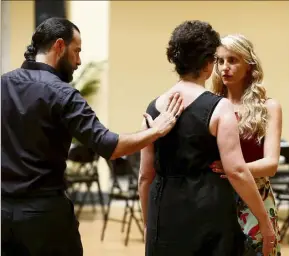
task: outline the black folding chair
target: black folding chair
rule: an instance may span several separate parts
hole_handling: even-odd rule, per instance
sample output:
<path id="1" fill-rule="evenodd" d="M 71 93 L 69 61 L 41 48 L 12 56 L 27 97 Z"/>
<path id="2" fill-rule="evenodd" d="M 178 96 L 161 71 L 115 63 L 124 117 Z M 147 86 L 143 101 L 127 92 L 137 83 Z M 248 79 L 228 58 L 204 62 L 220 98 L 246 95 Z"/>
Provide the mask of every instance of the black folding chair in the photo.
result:
<path id="1" fill-rule="evenodd" d="M 128 162 L 129 167 L 133 175 L 129 176 L 129 189 L 138 191 L 138 179 L 140 164 L 140 152 L 137 152 L 135 153 L 124 157 Z M 123 218 L 123 223 L 122 232 L 123 232 L 125 227 L 127 214 L 127 208 L 125 208 L 125 210 Z M 140 217 L 141 223 L 143 223 L 142 215 L 142 211 L 140 206 L 140 202 L 139 201 L 137 212 L 138 212 Z"/>
<path id="2" fill-rule="evenodd" d="M 82 145 L 77 144 L 72 146 L 69 152 L 68 158 L 73 164 L 75 168 L 67 169 L 66 174 L 67 187 L 68 187 L 67 191 L 74 204 L 79 205 L 79 206 L 75 216 L 79 217 L 84 205 L 88 203 L 87 199 L 88 199 L 93 208 L 93 213 L 97 212 L 96 211 L 96 200 L 93 191 L 91 190 L 94 183 L 97 185 L 98 195 L 99 202 L 101 206 L 103 217 L 105 213 L 103 194 L 101 188 L 97 164 L 99 157 L 96 153 L 90 149 Z M 82 191 L 80 190 L 82 185 L 85 185 L 86 188 L 81 198 Z"/>
<path id="3" fill-rule="evenodd" d="M 125 242 L 126 247 L 128 244 L 132 221 L 133 220 L 135 221 L 142 235 L 142 239 L 144 239 L 143 234 L 143 222 L 140 214 L 140 218 L 138 218 L 136 213 L 135 206 L 137 206 L 139 210 L 136 212 L 140 213 L 140 206 L 139 199 L 137 183 L 137 175 L 132 168 L 131 163 L 128 159 L 124 157 L 125 158 L 119 158 L 115 160 L 111 161 L 107 161 L 109 167 L 111 172 L 112 178 L 112 184 L 111 189 L 109 193 L 109 197 L 106 211 L 104 219 L 103 227 L 101 235 L 101 241 L 103 241 L 108 221 L 114 221 L 122 223 L 121 231 L 124 232 L 126 223 L 127 225 L 126 235 Z M 113 200 L 118 201 L 124 201 L 125 205 L 123 217 L 122 219 L 114 219 L 109 217 L 112 202 Z M 125 189 L 121 184 L 121 179 L 125 178 L 126 184 Z"/>

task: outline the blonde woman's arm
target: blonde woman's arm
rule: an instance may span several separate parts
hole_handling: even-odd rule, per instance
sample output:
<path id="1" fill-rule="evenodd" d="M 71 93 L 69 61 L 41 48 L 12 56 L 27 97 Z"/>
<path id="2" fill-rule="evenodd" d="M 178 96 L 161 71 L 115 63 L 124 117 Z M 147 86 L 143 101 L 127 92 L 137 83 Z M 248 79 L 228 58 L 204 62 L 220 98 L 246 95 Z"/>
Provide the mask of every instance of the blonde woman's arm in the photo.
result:
<path id="1" fill-rule="evenodd" d="M 282 129 L 282 109 L 279 103 L 272 99 L 266 100 L 266 105 L 268 112 L 268 117 L 269 115 L 267 130 L 266 135 L 264 139 L 264 156 L 262 159 L 247 163 L 247 165 L 252 174 L 254 178 L 272 176 L 274 176 L 277 170 L 279 161 L 280 153 L 280 145 Z M 224 172 L 222 164 L 219 160 L 211 166 L 213 171 L 218 173 L 222 173 Z M 222 178 L 226 178 L 226 175 L 221 175 Z"/>
<path id="2" fill-rule="evenodd" d="M 244 160 L 241 149 L 238 128 L 237 120 L 236 120 L 232 104 L 226 99 L 222 99 L 220 103 L 217 106 L 212 116 L 212 120 L 218 120 L 216 131 L 217 141 L 218 146 L 225 173 L 227 176 L 229 181 L 233 187 L 246 204 L 257 219 L 259 223 L 260 229 L 263 239 L 263 254 L 267 256 L 272 250 L 275 240 L 275 234 L 271 222 L 267 213 L 253 177 L 249 170 L 249 169 Z"/>
<path id="3" fill-rule="evenodd" d="M 247 163 L 247 165 L 251 172 L 254 177 L 259 177 L 274 176 L 277 170 L 279 161 L 280 153 L 280 145 L 282 129 L 282 109 L 280 104 L 276 101 L 272 99 L 266 100 L 266 105 L 268 112 L 269 117 L 268 121 L 268 125 L 266 135 L 264 141 L 264 157 L 261 159 L 253 162 Z"/>

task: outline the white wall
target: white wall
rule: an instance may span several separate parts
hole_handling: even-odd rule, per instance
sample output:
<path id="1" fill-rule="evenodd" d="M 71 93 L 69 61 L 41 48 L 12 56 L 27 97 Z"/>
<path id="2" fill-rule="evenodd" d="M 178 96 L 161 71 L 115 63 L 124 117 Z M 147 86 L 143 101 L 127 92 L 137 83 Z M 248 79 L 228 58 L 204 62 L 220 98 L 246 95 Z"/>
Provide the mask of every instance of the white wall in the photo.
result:
<path id="1" fill-rule="evenodd" d="M 109 68 L 109 125 L 118 132 L 127 132 L 139 129 L 143 113 L 150 101 L 175 83 L 176 77 L 172 71 L 174 67 L 167 62 L 165 51 L 171 33 L 176 26 L 187 19 L 198 19 L 210 22 L 215 29 L 223 36 L 229 33 L 242 33 L 250 39 L 255 46 L 256 51 L 261 60 L 264 70 L 264 83 L 270 97 L 277 99 L 283 107 L 283 137 L 289 141 L 289 103 L 288 99 L 289 91 L 289 2 L 285 1 L 111 1 L 110 15 Z"/>
<path id="2" fill-rule="evenodd" d="M 108 20 L 109 2 L 105 1 L 71 1 L 69 4 L 70 7 L 68 12 L 69 14 L 69 19 L 78 26 L 81 32 L 82 40 L 82 46 L 83 50 L 81 56 L 84 63 L 91 60 L 106 60 L 108 57 Z"/>
<path id="3" fill-rule="evenodd" d="M 104 61 L 108 60 L 108 55 L 109 13 L 109 1 L 71 1 L 67 3 L 68 11 L 68 18 L 80 29 L 82 41 L 82 48 L 81 57 L 82 63 L 81 67 L 75 72 L 74 77 L 76 78 L 80 73 L 83 67 L 90 61 Z M 108 90 L 107 73 L 108 66 L 107 63 L 104 67 L 101 77 L 101 85 L 96 95 L 88 99 L 88 102 L 93 109 L 100 120 L 104 125 L 108 126 L 108 102 L 109 94 Z M 99 162 L 98 166 L 100 173 L 100 180 L 102 188 L 104 191 L 108 189 L 109 171 L 106 163 L 102 158 Z"/>
<path id="4" fill-rule="evenodd" d="M 10 21 L 10 2 L 8 1 L 1 1 L 1 69 L 1 75 L 4 73 L 8 72 L 10 69 Z"/>
<path id="5" fill-rule="evenodd" d="M 109 26 L 108 22 L 109 6 L 109 1 L 70 1 L 68 5 L 68 18 L 77 25 L 81 32 L 82 46 L 81 58 L 82 62 L 81 68 L 77 70 L 74 76 L 77 77 L 86 64 L 91 61 L 103 61 L 108 59 L 108 32 Z M 93 108 L 97 115 L 104 124 L 107 124 L 108 95 L 107 76 L 107 65 L 105 65 L 101 78 L 102 81 L 99 90 L 96 96 L 91 97 L 88 101 L 92 108 Z"/>

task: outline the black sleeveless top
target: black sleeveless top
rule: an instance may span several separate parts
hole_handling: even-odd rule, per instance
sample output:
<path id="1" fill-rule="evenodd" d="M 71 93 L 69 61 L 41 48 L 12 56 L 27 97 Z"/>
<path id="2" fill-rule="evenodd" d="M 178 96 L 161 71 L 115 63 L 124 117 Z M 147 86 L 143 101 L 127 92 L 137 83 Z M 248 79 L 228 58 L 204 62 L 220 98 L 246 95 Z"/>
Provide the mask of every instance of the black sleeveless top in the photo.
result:
<path id="1" fill-rule="evenodd" d="M 209 125 L 212 114 L 221 97 L 215 95 L 208 91 L 205 91 L 183 111 L 172 131 L 164 137 L 159 139 L 154 143 L 156 176 L 150 188 L 148 211 L 146 255 L 195 255 L 199 256 L 216 255 L 224 256 L 228 255 L 237 256 L 242 249 L 243 241 L 242 233 L 237 220 L 236 206 L 234 198 L 234 192 L 228 180 L 222 179 L 208 167 L 212 162 L 220 159 L 216 138 L 210 134 Z M 155 106 L 156 98 L 148 105 L 147 112 L 155 119 L 159 114 Z"/>

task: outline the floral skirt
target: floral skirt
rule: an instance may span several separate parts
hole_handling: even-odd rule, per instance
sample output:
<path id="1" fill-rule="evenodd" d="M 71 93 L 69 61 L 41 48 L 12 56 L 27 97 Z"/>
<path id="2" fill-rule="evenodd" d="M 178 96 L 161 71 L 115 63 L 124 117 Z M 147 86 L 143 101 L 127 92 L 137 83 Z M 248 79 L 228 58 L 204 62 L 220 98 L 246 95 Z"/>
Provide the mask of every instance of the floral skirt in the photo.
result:
<path id="1" fill-rule="evenodd" d="M 238 197 L 237 200 L 238 220 L 241 227 L 244 233 L 247 237 L 247 241 L 250 246 L 256 251 L 256 256 L 262 256 L 262 238 L 259 227 L 258 222 L 256 218 L 252 213 L 246 204 Z M 265 205 L 268 215 L 269 215 L 276 233 L 277 235 L 277 240 L 273 251 L 269 256 L 281 256 L 280 237 L 280 233 L 278 225 L 278 221 L 277 210 L 274 195 L 269 180 L 265 178 L 259 178 L 261 179 L 256 179 L 256 183 L 258 187 L 260 193 Z"/>

